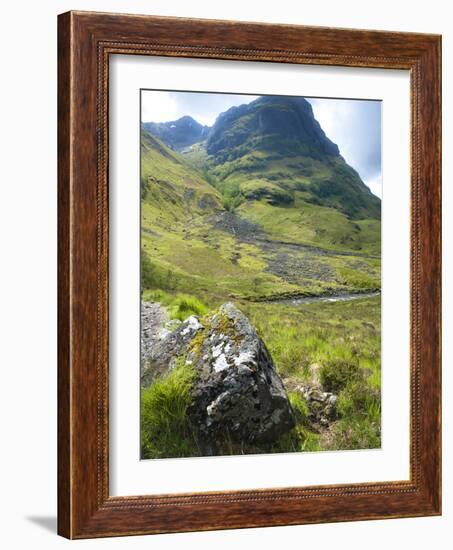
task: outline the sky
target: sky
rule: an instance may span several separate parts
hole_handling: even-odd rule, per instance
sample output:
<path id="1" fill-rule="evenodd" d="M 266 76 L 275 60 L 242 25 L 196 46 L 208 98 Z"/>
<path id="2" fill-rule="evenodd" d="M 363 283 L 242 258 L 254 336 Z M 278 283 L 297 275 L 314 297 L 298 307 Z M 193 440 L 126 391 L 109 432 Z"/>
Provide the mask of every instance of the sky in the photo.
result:
<path id="1" fill-rule="evenodd" d="M 381 102 L 377 101 L 321 98 L 306 98 L 312 106 L 315 117 L 328 137 L 338 145 L 341 155 L 359 174 L 364 182 L 376 196 L 382 197 L 381 148 Z M 143 90 L 142 95 L 142 122 L 164 122 L 176 120 L 187 114 L 202 124 L 212 126 L 220 113 L 233 106 L 251 102 L 260 96 L 210 93 L 153 91 Z"/>

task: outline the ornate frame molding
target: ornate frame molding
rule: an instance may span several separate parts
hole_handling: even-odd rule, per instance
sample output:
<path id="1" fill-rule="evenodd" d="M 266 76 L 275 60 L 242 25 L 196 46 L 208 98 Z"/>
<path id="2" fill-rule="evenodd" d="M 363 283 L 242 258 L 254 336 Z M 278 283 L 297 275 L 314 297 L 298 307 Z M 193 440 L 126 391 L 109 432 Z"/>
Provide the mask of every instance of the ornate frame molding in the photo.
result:
<path id="1" fill-rule="evenodd" d="M 440 37 L 431 35 L 246 23 L 79 12 L 70 12 L 59 16 L 59 318 L 59 510 L 58 529 L 61 536 L 76 538 L 369 519 L 440 514 L 440 400 L 441 396 L 440 375 L 440 187 L 441 183 L 440 88 Z M 411 473 L 409 481 L 311 487 L 110 498 L 108 487 L 108 62 L 111 54 L 167 56 L 387 68 L 409 70 L 411 74 Z"/>

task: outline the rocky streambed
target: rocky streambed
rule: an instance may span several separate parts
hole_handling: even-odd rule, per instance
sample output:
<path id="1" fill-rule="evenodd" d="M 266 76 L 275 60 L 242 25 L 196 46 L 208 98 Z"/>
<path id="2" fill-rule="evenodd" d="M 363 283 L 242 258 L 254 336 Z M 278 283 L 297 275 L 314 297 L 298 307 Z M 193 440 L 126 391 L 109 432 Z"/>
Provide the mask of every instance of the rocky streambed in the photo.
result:
<path id="1" fill-rule="evenodd" d="M 276 294 L 268 296 L 262 296 L 248 299 L 252 302 L 282 304 L 295 306 L 305 304 L 324 302 L 342 302 L 363 299 L 373 298 L 381 295 L 381 290 L 374 290 L 349 292 L 351 291 L 332 291 L 316 295 L 292 293 Z"/>
<path id="2" fill-rule="evenodd" d="M 357 292 L 353 293 L 349 292 L 340 293 L 315 296 L 305 296 L 290 298 L 273 300 L 274 302 L 297 306 L 297 305 L 324 302 L 339 302 L 371 298 L 380 296 L 380 291 L 372 291 L 370 292 Z"/>

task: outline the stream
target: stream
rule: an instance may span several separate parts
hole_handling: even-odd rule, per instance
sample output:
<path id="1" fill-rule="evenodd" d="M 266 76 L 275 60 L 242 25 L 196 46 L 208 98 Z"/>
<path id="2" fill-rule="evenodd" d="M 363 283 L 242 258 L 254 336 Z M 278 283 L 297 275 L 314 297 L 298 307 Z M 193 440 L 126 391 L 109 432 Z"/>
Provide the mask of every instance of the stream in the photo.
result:
<path id="1" fill-rule="evenodd" d="M 292 298 L 287 298 L 280 300 L 275 300 L 276 303 L 291 305 L 297 306 L 297 305 L 314 303 L 319 302 L 334 302 L 347 301 L 359 299 L 370 298 L 378 296 L 381 294 L 379 291 L 372 291 L 374 292 L 352 293 L 346 293 L 329 295 L 319 296 L 302 297 Z"/>

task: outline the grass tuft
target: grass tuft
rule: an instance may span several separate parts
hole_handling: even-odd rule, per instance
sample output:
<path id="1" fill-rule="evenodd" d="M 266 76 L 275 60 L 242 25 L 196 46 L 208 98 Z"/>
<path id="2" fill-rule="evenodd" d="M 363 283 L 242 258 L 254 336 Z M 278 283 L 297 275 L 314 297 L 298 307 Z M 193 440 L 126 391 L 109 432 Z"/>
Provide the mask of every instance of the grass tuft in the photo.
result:
<path id="1" fill-rule="evenodd" d="M 193 296 L 185 294 L 178 294 L 171 303 L 169 309 L 169 314 L 171 319 L 178 319 L 183 321 L 192 315 L 200 317 L 204 315 L 208 312 L 208 309 L 202 301 Z"/>
<path id="2" fill-rule="evenodd" d="M 191 390 L 194 378 L 194 370 L 181 359 L 173 370 L 163 377 L 154 381 L 149 388 L 142 390 L 141 399 L 141 459 L 155 458 L 199 456 L 196 438 L 193 429 L 188 420 L 187 410 L 191 403 Z"/>
<path id="3" fill-rule="evenodd" d="M 208 308 L 201 300 L 194 296 L 186 294 L 179 294 L 173 295 L 160 289 L 144 290 L 142 297 L 143 300 L 149 302 L 159 302 L 167 307 L 170 319 L 178 319 L 183 321 L 192 315 L 199 317 L 203 316 L 208 312 Z"/>

